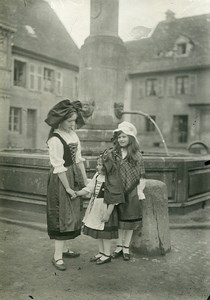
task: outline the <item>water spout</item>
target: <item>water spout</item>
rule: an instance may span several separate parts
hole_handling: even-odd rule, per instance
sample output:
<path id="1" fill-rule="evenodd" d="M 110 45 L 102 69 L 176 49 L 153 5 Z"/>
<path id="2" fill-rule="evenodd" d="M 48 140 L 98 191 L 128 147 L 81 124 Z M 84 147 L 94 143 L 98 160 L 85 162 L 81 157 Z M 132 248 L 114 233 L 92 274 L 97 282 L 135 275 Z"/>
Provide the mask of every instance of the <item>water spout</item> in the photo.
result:
<path id="1" fill-rule="evenodd" d="M 154 125 L 158 132 L 162 142 L 164 146 L 166 155 L 169 156 L 169 153 L 168 148 L 166 144 L 163 136 L 160 129 L 156 123 L 150 116 L 150 115 L 145 113 L 141 111 L 135 111 L 137 112 L 131 111 L 123 111 L 122 114 L 132 114 L 141 115 L 149 119 Z"/>

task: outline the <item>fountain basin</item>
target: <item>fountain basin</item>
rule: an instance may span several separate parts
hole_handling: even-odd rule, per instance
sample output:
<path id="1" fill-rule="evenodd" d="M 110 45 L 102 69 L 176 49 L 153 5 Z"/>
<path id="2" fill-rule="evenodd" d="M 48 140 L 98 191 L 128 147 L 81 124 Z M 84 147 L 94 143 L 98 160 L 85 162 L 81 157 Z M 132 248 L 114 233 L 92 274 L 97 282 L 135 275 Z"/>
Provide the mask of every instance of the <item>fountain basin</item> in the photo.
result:
<path id="1" fill-rule="evenodd" d="M 206 160 L 210 160 L 210 155 L 206 156 L 181 154 L 174 153 L 169 156 L 159 153 L 149 153 L 144 155 L 146 174 L 147 179 L 154 179 L 162 181 L 166 184 L 168 192 L 168 205 L 170 213 L 185 213 L 194 209 L 203 207 L 210 199 L 210 166 L 205 164 Z M 38 151 L 34 152 L 21 150 L 16 152 L 10 151 L 0 151 L 0 204 L 8 207 L 15 205 L 22 209 L 28 208 L 42 211 L 45 210 L 47 183 L 47 179 L 50 166 L 48 156 L 46 151 Z M 88 176 L 90 179 L 95 172 L 96 162 L 96 156 L 86 156 L 86 161 L 85 163 Z"/>

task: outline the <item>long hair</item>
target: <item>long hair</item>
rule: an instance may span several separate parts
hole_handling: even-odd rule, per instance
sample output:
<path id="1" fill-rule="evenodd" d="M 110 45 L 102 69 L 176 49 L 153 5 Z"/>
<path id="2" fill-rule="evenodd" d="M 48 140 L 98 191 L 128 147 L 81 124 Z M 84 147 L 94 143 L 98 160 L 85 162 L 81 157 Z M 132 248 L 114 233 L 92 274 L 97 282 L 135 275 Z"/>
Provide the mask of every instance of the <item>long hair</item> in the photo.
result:
<path id="1" fill-rule="evenodd" d="M 105 171 L 106 171 L 103 160 L 102 155 L 99 155 L 97 158 L 97 163 L 103 164 L 101 165 L 103 166 L 101 170 L 102 171 L 102 175 L 105 175 Z"/>
<path id="2" fill-rule="evenodd" d="M 76 111 L 72 111 L 68 114 L 62 119 L 60 121 L 57 125 L 58 126 L 51 127 L 51 128 L 48 135 L 47 142 L 53 135 L 53 133 L 55 129 L 58 129 L 60 123 L 66 120 L 71 117 L 75 114 L 77 115 L 77 112 Z"/>
<path id="3" fill-rule="evenodd" d="M 126 148 L 127 150 L 127 159 L 129 162 L 130 163 L 135 165 L 138 159 L 137 159 L 136 155 L 138 151 L 140 151 L 139 145 L 138 144 L 136 140 L 133 136 L 129 135 L 128 134 L 129 140 L 129 142 Z M 119 132 L 115 132 L 112 141 L 113 141 L 114 147 L 117 153 L 120 154 L 121 154 L 121 148 L 118 141 L 118 136 L 123 132 L 121 131 L 117 131 Z"/>

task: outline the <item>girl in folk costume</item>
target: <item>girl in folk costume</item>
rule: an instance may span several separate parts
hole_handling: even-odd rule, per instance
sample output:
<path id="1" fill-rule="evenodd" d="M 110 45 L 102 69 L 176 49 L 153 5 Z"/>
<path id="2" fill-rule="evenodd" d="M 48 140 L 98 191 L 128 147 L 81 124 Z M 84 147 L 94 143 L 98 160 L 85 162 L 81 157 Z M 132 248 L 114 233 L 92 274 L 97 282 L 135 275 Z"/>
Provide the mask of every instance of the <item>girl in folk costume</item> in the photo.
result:
<path id="1" fill-rule="evenodd" d="M 115 204 L 120 203 L 116 201 L 122 201 L 122 197 L 114 198 L 108 198 L 105 202 L 104 195 L 106 193 L 105 172 L 102 159 L 100 156 L 97 161 L 97 172 L 87 186 L 80 191 L 75 193 L 79 196 L 82 196 L 90 194 L 92 195 L 83 220 L 84 224 L 84 228 L 83 230 L 84 234 L 92 237 L 98 239 L 99 253 L 90 259 L 91 262 L 96 262 L 97 265 L 107 263 L 111 261 L 111 239 L 118 239 L 118 217 Z"/>
<path id="2" fill-rule="evenodd" d="M 134 125 L 126 121 L 124 121 L 118 125 L 118 129 L 114 130 L 114 135 L 113 139 L 114 143 L 114 148 L 106 152 L 104 156 L 105 161 L 110 165 L 110 161 L 114 161 L 117 167 L 123 188 L 124 194 L 124 203 L 118 205 L 119 229 L 119 236 L 116 249 L 112 254 L 112 258 L 116 258 L 122 256 L 124 260 L 130 260 L 129 248 L 134 229 L 138 228 L 142 219 L 141 204 L 139 200 L 146 199 L 143 192 L 145 185 L 145 172 L 143 158 L 140 152 L 137 137 L 137 131 Z M 109 178 L 109 172 L 108 174 L 108 180 Z"/>
<path id="3" fill-rule="evenodd" d="M 59 270 L 65 270 L 66 268 L 62 257 L 75 257 L 79 256 L 79 253 L 68 250 L 65 240 L 73 239 L 80 235 L 81 231 L 80 198 L 76 196 L 75 190 L 79 190 L 87 184 L 87 178 L 83 162 L 84 160 L 81 156 L 81 148 L 79 139 L 74 130 L 76 125 L 80 128 L 84 123 L 81 113 L 82 104 L 78 101 L 63 100 L 53 107 L 49 112 L 46 120 L 45 121 L 51 128 L 47 143 L 49 150 L 49 154 L 51 165 L 51 169 L 49 174 L 47 190 L 47 224 L 48 234 L 50 238 L 55 240 L 55 249 L 54 256 L 52 260 L 53 265 Z"/>

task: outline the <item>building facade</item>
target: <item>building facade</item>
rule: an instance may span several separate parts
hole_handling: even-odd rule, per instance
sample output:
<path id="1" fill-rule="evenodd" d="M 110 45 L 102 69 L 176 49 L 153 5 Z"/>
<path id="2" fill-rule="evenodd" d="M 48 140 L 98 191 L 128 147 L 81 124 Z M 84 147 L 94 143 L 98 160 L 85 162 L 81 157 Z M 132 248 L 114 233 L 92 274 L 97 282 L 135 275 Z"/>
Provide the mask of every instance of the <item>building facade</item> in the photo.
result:
<path id="1" fill-rule="evenodd" d="M 49 129 L 44 120 L 50 108 L 60 100 L 67 98 L 75 100 L 78 96 L 79 50 L 54 12 L 47 2 L 43 0 L 1 0 L 0 9 L 0 148 L 12 148 L 41 149 L 46 148 L 46 141 Z M 201 140 L 210 147 L 210 90 L 209 86 L 210 78 L 210 15 L 205 15 L 176 19 L 173 12 L 167 11 L 165 20 L 159 23 L 149 37 L 124 43 L 126 50 L 128 71 L 125 85 L 124 110 L 141 111 L 148 114 L 156 121 L 162 132 L 168 146 L 176 147 L 185 147 L 195 140 Z M 157 147 L 160 143 L 160 139 L 152 123 L 147 119 L 137 116 L 127 116 L 137 127 L 144 145 Z M 115 122 L 119 122 L 123 119 L 117 117 Z M 114 90 L 110 84 L 110 95 Z M 110 105 L 110 111 L 114 110 L 114 102 L 112 108 Z M 101 88 L 96 92 L 103 93 Z M 85 84 L 91 84 L 86 79 Z M 84 101 L 89 100 L 82 97 Z"/>
<path id="2" fill-rule="evenodd" d="M 5 133 L 1 140 L 0 148 L 10 148 L 41 149 L 46 148 L 46 141 L 49 129 L 44 120 L 50 108 L 60 100 L 67 98 L 75 100 L 78 96 L 77 86 L 78 74 L 78 49 L 60 21 L 51 8 L 48 3 L 42 0 L 31 1 L 13 0 L 3 0 L 1 3 L 1 12 L 0 16 L 1 30 L 1 39 L 3 45 L 0 50 L 2 55 L 3 53 L 6 61 L 0 60 L 2 74 L 4 85 L 2 83 L 0 88 L 2 112 L 1 125 L 1 133 Z"/>
<path id="3" fill-rule="evenodd" d="M 124 100 L 129 103 L 125 105 L 132 111 L 142 111 L 150 115 L 156 122 L 160 128 L 168 145 L 174 147 L 185 147 L 190 143 L 196 140 L 201 140 L 210 147 L 210 89 L 209 85 L 210 79 L 210 15 L 205 15 L 176 19 L 172 11 L 166 12 L 166 20 L 159 23 L 153 32 L 150 37 L 136 41 L 126 43 L 129 52 L 130 64 L 129 78 L 131 86 L 129 97 Z M 137 126 L 144 142 L 149 146 L 158 145 L 160 139 L 152 123 L 147 119 L 135 116 L 130 118 Z"/>

